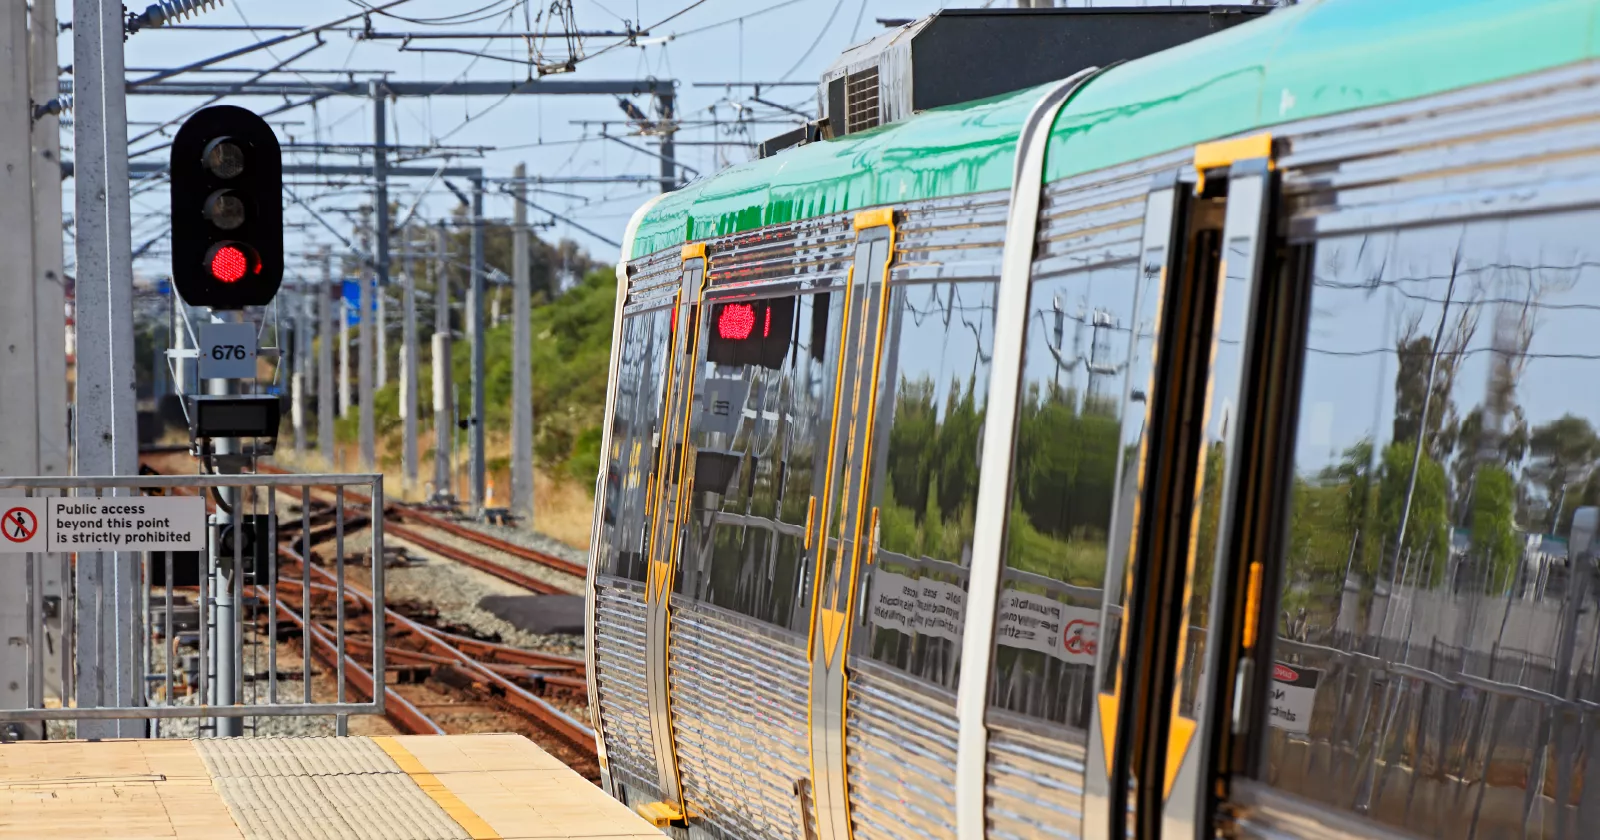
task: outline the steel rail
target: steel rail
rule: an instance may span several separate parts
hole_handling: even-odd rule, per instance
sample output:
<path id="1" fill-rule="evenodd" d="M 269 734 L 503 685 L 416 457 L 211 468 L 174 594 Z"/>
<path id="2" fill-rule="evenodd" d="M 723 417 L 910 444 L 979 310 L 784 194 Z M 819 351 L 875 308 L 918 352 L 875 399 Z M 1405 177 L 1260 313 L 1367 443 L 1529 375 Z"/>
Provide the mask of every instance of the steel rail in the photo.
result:
<path id="1" fill-rule="evenodd" d="M 559 587 L 509 568 L 501 564 L 475 556 L 465 551 L 438 542 L 423 536 L 411 529 L 391 524 L 388 529 L 388 534 L 403 541 L 412 543 L 425 550 L 437 554 L 539 594 L 570 594 Z"/>
<path id="2" fill-rule="evenodd" d="M 513 556 L 552 568 L 580 578 L 586 575 L 587 569 L 585 564 L 573 562 L 538 550 L 515 544 L 476 530 L 424 512 L 399 507 L 396 511 L 402 521 L 409 520 L 436 528 Z"/>
<path id="3" fill-rule="evenodd" d="M 553 569 L 581 578 L 586 576 L 587 568 L 585 564 L 569 561 L 548 553 L 516 544 L 422 511 L 394 506 L 385 511 L 386 518 L 395 518 L 440 529 L 454 535 L 519 558 L 544 565 Z M 371 499 L 355 491 L 345 490 L 346 498 L 358 504 L 370 506 Z M 273 466 L 262 466 L 259 472 L 277 474 L 293 474 L 288 470 Z M 319 493 L 324 491 L 314 488 L 312 492 Z M 390 533 L 396 533 L 391 525 Z M 551 592 L 565 592 L 560 589 Z"/>
<path id="4" fill-rule="evenodd" d="M 386 697 L 385 716 L 408 734 L 447 734 L 444 729 L 397 692 L 385 686 L 384 691 Z M 336 667 L 338 652 L 335 642 L 327 636 L 327 631 L 314 623 L 309 626 L 282 599 L 272 598 L 274 605 L 278 612 L 287 617 L 302 631 L 302 648 L 331 668 Z M 346 651 L 345 657 L 345 680 L 370 698 L 375 698 L 373 675 Z M 261 587 L 252 586 L 257 597 L 261 597 Z M 314 646 L 303 643 L 307 637 L 315 642 Z"/>
<path id="5" fill-rule="evenodd" d="M 486 667 L 439 636 L 435 631 L 385 606 L 385 619 L 394 621 L 467 669 L 480 675 L 494 688 L 504 693 L 498 699 L 559 735 L 590 756 L 597 754 L 594 731 L 541 698 Z M 347 581 L 346 590 L 355 594 L 370 611 L 373 606 L 372 596 L 360 587 Z M 302 564 L 306 562 L 293 549 L 280 545 L 278 549 L 280 556 Z M 308 567 L 321 578 L 330 578 L 327 572 L 312 564 Z"/>

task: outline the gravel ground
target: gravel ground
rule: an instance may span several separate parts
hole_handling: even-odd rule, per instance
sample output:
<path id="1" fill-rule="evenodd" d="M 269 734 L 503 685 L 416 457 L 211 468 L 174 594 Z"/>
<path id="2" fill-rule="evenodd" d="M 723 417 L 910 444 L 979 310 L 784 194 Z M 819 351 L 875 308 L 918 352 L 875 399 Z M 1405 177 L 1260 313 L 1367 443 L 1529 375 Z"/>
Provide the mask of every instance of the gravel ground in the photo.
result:
<path id="1" fill-rule="evenodd" d="M 582 578 L 557 570 L 545 565 L 496 550 L 437 528 L 433 528 L 421 523 L 407 522 L 404 527 L 416 530 L 423 536 L 447 546 L 469 552 L 473 554 L 562 589 L 570 594 L 582 594 L 584 582 Z M 544 546 L 507 539 L 508 542 L 542 551 L 546 550 Z M 386 543 L 403 542 L 403 538 L 388 530 L 385 535 Z M 526 594 L 524 591 L 512 586 L 516 593 Z M 571 559 L 565 554 L 556 554 L 563 559 Z M 580 557 L 575 562 L 586 563 L 586 559 Z M 564 547 L 569 555 L 573 550 L 569 547 Z M 495 532 L 494 536 L 504 538 L 501 534 Z M 483 529 L 473 525 L 477 531 Z"/>
<path id="2" fill-rule="evenodd" d="M 412 562 L 409 566 L 387 568 L 385 572 L 385 594 L 389 604 L 408 600 L 429 603 L 438 610 L 440 621 L 469 627 L 477 633 L 492 636 L 497 634 L 502 643 L 525 649 L 571 656 L 582 656 L 583 637 L 575 635 L 542 635 L 525 632 L 478 606 L 481 599 L 489 595 L 527 595 L 525 590 L 491 575 L 423 550 L 391 534 L 386 534 L 386 546 L 403 547 Z M 365 553 L 370 546 L 370 534 L 364 531 L 346 536 L 346 553 Z M 368 571 L 363 568 L 349 568 L 347 578 L 365 587 L 370 584 Z M 428 536 L 443 542 L 451 536 L 429 528 Z"/>

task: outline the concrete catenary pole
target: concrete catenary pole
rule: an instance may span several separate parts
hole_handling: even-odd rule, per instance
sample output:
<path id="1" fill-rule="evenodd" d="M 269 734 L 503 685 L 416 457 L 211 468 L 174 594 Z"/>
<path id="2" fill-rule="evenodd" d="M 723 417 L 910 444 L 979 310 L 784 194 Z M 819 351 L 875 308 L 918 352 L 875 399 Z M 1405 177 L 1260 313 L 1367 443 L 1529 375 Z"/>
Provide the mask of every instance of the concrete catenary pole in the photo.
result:
<path id="1" fill-rule="evenodd" d="M 659 118 L 662 127 L 659 136 L 659 153 L 660 191 L 664 193 L 676 190 L 678 186 L 678 175 L 675 157 L 675 95 L 668 93 L 657 94 Z"/>
<path id="2" fill-rule="evenodd" d="M 329 293 L 337 295 L 336 304 L 338 315 L 338 417 L 343 419 L 348 418 L 353 401 L 351 388 L 350 351 L 351 344 L 349 303 L 343 298 L 343 284 L 341 279 L 335 292 Z"/>
<path id="3" fill-rule="evenodd" d="M 415 290 L 415 265 L 408 236 L 404 241 L 406 251 L 401 289 L 402 301 L 402 315 L 401 402 L 403 445 L 403 469 L 405 489 L 409 491 L 415 488 L 419 476 L 417 430 L 418 381 L 417 364 L 418 359 Z"/>
<path id="4" fill-rule="evenodd" d="M 89 476 L 132 475 L 137 469 L 134 357 L 130 211 L 122 4 L 108 0 L 78 0 L 73 11 L 75 215 L 76 221 L 76 473 Z M 142 696 L 139 667 L 143 630 L 136 605 L 140 570 L 137 553 L 79 554 L 77 567 L 77 702 L 80 707 L 132 705 Z M 78 724 L 79 738 L 143 736 L 146 730 L 144 721 L 84 722 Z"/>
<path id="5" fill-rule="evenodd" d="M 27 9 L 23 3 L 11 3 L 0 9 L 0 113 L 6 116 L 0 120 L 0 252 L 8 256 L 0 264 L 0 337 L 0 396 L 0 443 L 0 475 L 29 476 L 38 474 L 38 417 L 33 264 L 32 181 Z M 0 709 L 33 706 L 34 684 L 43 674 L 33 674 L 33 649 L 19 641 L 34 639 L 42 627 L 34 627 L 30 613 L 29 580 L 36 558 L 30 554 L 25 562 L 0 562 L 0 639 L 13 641 L 0 647 Z M 10 737 L 39 738 L 39 726 L 0 721 L 0 741 Z M 15 491 L 0 491 L 4 495 L 22 495 Z"/>
<path id="6" fill-rule="evenodd" d="M 63 209 L 58 117 L 46 111 L 32 121 L 33 201 L 32 205 L 34 300 L 37 323 L 34 340 L 37 372 L 38 442 L 38 475 L 63 476 L 71 472 L 71 442 L 68 416 L 69 400 L 66 354 Z M 44 657 L 44 688 L 58 697 L 65 696 L 67 672 L 71 661 L 63 630 L 71 610 L 68 596 L 71 571 L 69 554 L 36 558 L 36 579 L 43 598 L 53 597 L 66 607 L 45 618 L 46 649 L 56 654 Z M 31 4 L 29 43 L 29 82 L 34 103 L 47 103 L 59 95 L 58 17 L 55 0 L 34 0 Z"/>
<path id="7" fill-rule="evenodd" d="M 70 469 L 65 319 L 65 286 L 63 276 L 63 239 L 59 117 L 46 112 L 33 122 L 33 162 L 34 300 L 37 323 L 35 341 L 38 376 L 38 475 L 66 476 Z M 59 96 L 58 27 L 55 0 L 33 0 L 30 18 L 30 85 L 34 103 L 46 103 Z"/>
<path id="8" fill-rule="evenodd" d="M 483 208 L 484 196 L 484 183 L 481 177 L 472 180 L 471 274 L 469 287 L 468 318 L 471 346 L 471 384 L 472 416 L 470 440 L 471 460 L 470 472 L 473 514 L 481 515 L 486 500 L 485 447 L 485 340 L 486 326 L 484 322 L 485 265 Z"/>
<path id="9" fill-rule="evenodd" d="M 531 306 L 529 236 L 527 221 L 525 165 L 519 163 L 515 170 L 517 199 L 514 203 L 512 332 L 513 336 L 513 373 L 511 487 L 510 512 L 529 528 L 533 527 L 534 488 L 533 449 L 534 441 L 531 354 Z"/>
<path id="10" fill-rule="evenodd" d="M 324 462 L 332 467 L 335 455 L 334 436 L 335 402 L 334 394 L 333 343 L 342 332 L 335 327 L 335 314 L 342 315 L 342 293 L 338 292 L 332 281 L 330 251 L 325 247 L 321 254 L 321 283 L 315 296 L 318 309 L 317 383 L 318 451 Z"/>
<path id="11" fill-rule="evenodd" d="M 63 476 L 71 472 L 71 445 L 68 415 L 69 400 L 66 355 L 64 262 L 59 118 L 47 111 L 32 122 L 33 182 L 33 242 L 34 299 L 37 322 L 35 337 L 37 375 L 38 437 L 38 475 Z M 33 0 L 31 5 L 29 45 L 30 86 L 34 103 L 46 103 L 59 95 L 58 19 L 55 0 Z M 71 662 L 63 629 L 70 611 L 70 606 L 45 617 L 46 650 L 55 654 L 44 657 L 43 689 L 57 697 L 65 696 L 65 676 Z M 71 570 L 69 554 L 36 558 L 36 581 L 42 596 L 67 605 Z"/>
<path id="12" fill-rule="evenodd" d="M 374 145 L 373 154 L 374 202 L 376 210 L 375 247 L 373 263 L 376 287 L 376 388 L 382 388 L 388 384 L 386 296 L 390 278 L 389 234 L 390 220 L 387 186 L 387 169 L 388 165 L 386 132 L 387 114 L 387 92 L 381 80 L 373 80 L 369 84 L 374 116 Z"/>
<path id="13" fill-rule="evenodd" d="M 286 349 L 291 355 L 290 389 L 291 393 L 291 421 L 293 433 L 293 450 L 297 458 L 303 456 L 306 450 L 305 395 L 305 355 L 302 351 L 304 334 L 308 331 L 309 321 L 304 315 L 304 302 L 307 298 L 306 284 L 301 281 L 288 308 L 289 317 L 293 325 L 290 334 L 291 345 Z M 280 331 L 280 346 L 284 343 Z"/>
<path id="14" fill-rule="evenodd" d="M 453 383 L 451 377 L 452 339 L 450 313 L 450 287 L 447 267 L 448 237 L 442 221 L 435 230 L 435 326 L 432 339 L 433 417 L 435 445 L 434 470 L 435 495 L 442 497 L 451 496 L 451 459 Z"/>
<path id="15" fill-rule="evenodd" d="M 358 391 L 357 395 L 360 466 L 362 471 L 371 472 L 375 467 L 375 433 L 373 409 L 374 343 L 373 295 L 375 290 L 373 284 L 374 278 L 364 265 L 359 272 L 357 373 Z M 363 208 L 362 217 L 361 250 L 365 253 L 371 253 L 371 221 L 370 208 Z"/>

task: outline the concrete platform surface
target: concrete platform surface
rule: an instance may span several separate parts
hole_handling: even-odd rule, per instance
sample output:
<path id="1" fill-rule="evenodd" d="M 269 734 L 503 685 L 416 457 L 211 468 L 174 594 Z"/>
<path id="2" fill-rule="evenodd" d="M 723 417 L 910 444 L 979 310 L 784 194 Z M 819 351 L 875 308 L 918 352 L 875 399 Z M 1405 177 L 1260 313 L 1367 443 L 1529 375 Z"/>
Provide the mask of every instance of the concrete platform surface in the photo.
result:
<path id="1" fill-rule="evenodd" d="M 493 735 L 29 742 L 0 745 L 0 840 L 42 838 L 251 840 L 657 840 L 663 836 L 642 819 L 520 735 Z"/>

